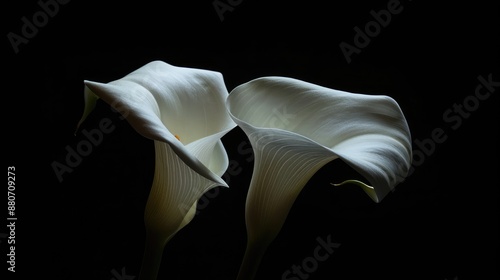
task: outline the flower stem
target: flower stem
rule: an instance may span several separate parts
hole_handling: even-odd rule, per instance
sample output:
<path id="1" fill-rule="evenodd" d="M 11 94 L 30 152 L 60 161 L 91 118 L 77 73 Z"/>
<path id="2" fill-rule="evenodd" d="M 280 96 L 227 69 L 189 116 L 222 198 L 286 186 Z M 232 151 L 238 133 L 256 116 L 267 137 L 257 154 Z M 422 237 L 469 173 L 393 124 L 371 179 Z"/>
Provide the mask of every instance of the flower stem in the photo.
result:
<path id="1" fill-rule="evenodd" d="M 139 278 L 139 280 L 156 280 L 160 268 L 164 247 L 166 243 L 162 238 L 159 238 L 153 234 L 147 233 L 146 238 L 144 253 Z"/>
<path id="2" fill-rule="evenodd" d="M 239 272 L 236 280 L 253 280 L 255 277 L 259 268 L 262 259 L 266 252 L 267 248 L 269 244 L 268 242 L 257 242 L 248 240 L 246 249 L 242 264 L 241 264 Z"/>

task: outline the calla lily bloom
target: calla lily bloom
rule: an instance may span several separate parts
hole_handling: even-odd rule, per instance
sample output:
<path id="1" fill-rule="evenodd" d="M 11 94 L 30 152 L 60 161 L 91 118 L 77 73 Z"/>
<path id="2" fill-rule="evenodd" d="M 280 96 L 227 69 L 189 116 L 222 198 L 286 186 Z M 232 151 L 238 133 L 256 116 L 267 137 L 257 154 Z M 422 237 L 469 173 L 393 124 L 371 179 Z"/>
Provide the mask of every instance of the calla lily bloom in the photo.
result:
<path id="1" fill-rule="evenodd" d="M 316 172 L 327 163 L 336 159 L 341 159 L 365 178 L 368 182 L 349 180 L 340 184 L 351 183 L 361 186 L 369 197 L 375 202 L 379 202 L 399 183 L 403 181 L 409 170 L 412 156 L 410 131 L 405 118 L 398 104 L 389 96 L 358 94 L 336 90 L 286 77 L 262 77 L 240 85 L 231 91 L 227 100 L 228 109 L 232 118 L 248 136 L 254 151 L 254 169 L 247 196 L 246 206 L 247 247 L 237 280 L 254 279 L 261 259 L 269 245 L 278 234 L 294 202 L 305 185 Z"/>
<path id="2" fill-rule="evenodd" d="M 228 187 L 221 177 L 228 166 L 228 157 L 220 138 L 236 126 L 228 114 L 225 105 L 228 93 L 220 73 L 208 70 L 178 67 L 159 61 L 153 61 L 134 71 L 122 78 L 108 83 L 85 81 L 85 108 L 81 123 L 92 110 L 97 99 L 100 98 L 121 113 L 135 130 L 145 137 L 154 140 L 155 154 L 155 168 L 152 186 L 147 202 L 144 216 L 147 235 L 143 263 L 140 276 L 141 280 L 156 279 L 164 246 L 175 234 L 192 220 L 196 211 L 197 200 L 207 191 L 218 186 Z"/>

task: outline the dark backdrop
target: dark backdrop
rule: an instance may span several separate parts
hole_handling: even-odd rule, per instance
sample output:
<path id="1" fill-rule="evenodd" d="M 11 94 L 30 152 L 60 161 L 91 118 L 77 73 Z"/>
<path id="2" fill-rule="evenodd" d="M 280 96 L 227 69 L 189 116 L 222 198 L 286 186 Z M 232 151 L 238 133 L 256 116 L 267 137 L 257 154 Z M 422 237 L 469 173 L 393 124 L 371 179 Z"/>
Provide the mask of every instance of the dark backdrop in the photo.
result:
<path id="1" fill-rule="evenodd" d="M 154 148 L 151 141 L 140 136 L 102 102 L 83 125 L 89 130 L 95 129 L 102 118 L 111 118 L 116 128 L 60 182 L 51 166 L 54 161 L 64 161 L 68 147 L 73 147 L 84 138 L 72 133 L 83 111 L 83 80 L 106 82 L 120 78 L 152 60 L 161 60 L 177 66 L 201 68 L 222 72 L 229 91 L 239 84 L 261 76 L 276 75 L 293 77 L 332 88 L 354 92 L 389 95 L 399 103 L 410 125 L 416 155 L 413 173 L 379 204 L 374 203 L 356 187 L 333 188 L 329 183 L 357 175 L 341 162 L 332 162 L 319 171 L 306 186 L 294 206 L 282 231 L 267 252 L 258 274 L 258 279 L 281 279 L 284 272 L 312 256 L 320 238 L 329 239 L 341 245 L 309 275 L 309 279 L 490 279 L 498 275 L 498 162 L 499 24 L 498 4 L 457 2 L 441 4 L 413 0 L 389 1 L 337 1 L 328 4 L 318 1 L 171 1 L 160 4 L 147 1 L 107 4 L 96 1 L 40 1 L 3 4 L 3 47 L 4 142 L 5 167 L 16 166 L 16 273 L 9 273 L 4 260 L 1 268 L 9 277 L 30 275 L 50 279 L 138 279 L 144 236 L 142 214 L 152 180 Z M 248 140 L 238 127 L 222 138 L 234 169 L 224 175 L 230 189 L 216 189 L 207 194 L 197 216 L 167 245 L 158 279 L 235 279 L 245 248 L 244 204 L 253 165 L 251 154 L 239 152 L 237 147 L 250 148 Z M 394 4 L 396 11 L 386 26 L 372 27 L 370 41 L 358 41 L 359 52 L 351 55 L 349 63 L 339 46 L 343 43 L 356 47 L 356 27 L 363 30 L 374 21 L 374 13 Z M 481 85 L 479 77 L 496 82 L 488 97 L 481 101 L 475 95 L 476 86 Z M 2 227 L 1 245 L 2 261 L 8 252 L 8 228 Z M 447 136 L 441 144 L 431 140 L 436 129 Z M 213 3 L 230 7 L 220 18 Z M 45 13 L 40 4 L 51 2 Z M 455 112 L 458 106 L 465 108 L 463 113 Z M 39 24 L 30 29 L 27 22 Z"/>

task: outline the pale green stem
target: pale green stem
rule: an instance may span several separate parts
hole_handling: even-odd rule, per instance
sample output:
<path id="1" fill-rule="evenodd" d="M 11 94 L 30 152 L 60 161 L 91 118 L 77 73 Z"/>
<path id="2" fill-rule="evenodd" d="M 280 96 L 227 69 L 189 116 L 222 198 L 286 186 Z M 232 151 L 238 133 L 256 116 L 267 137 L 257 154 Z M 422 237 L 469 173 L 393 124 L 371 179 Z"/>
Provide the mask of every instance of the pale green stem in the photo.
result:
<path id="1" fill-rule="evenodd" d="M 264 241 L 258 241 L 260 242 L 248 240 L 246 249 L 244 257 L 236 280 L 253 280 L 255 277 L 259 268 L 262 259 L 265 254 L 270 242 Z"/>
<path id="2" fill-rule="evenodd" d="M 144 253 L 139 278 L 139 280 L 156 280 L 160 267 L 164 248 L 167 242 L 166 238 L 161 238 L 156 235 L 147 232 Z"/>

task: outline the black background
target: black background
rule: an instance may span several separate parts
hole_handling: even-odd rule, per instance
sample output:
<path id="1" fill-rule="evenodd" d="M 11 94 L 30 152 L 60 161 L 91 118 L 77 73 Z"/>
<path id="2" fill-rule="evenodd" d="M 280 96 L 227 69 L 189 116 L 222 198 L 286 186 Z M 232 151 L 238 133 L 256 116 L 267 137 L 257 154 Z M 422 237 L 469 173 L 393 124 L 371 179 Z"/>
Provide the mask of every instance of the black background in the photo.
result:
<path id="1" fill-rule="evenodd" d="M 341 41 L 354 45 L 354 27 L 364 28 L 373 18 L 369 11 L 386 9 L 388 1 L 338 1 L 328 4 L 318 1 L 262 1 L 244 0 L 220 20 L 211 1 L 173 1 L 160 4 L 147 1 L 106 4 L 102 2 L 73 0 L 66 4 L 15 53 L 7 35 L 10 31 L 20 35 L 24 16 L 29 19 L 42 8 L 34 1 L 19 1 L 2 7 L 4 56 L 3 63 L 4 146 L 5 166 L 16 167 L 16 276 L 34 275 L 38 278 L 57 279 L 117 279 L 112 271 L 138 277 L 144 240 L 142 214 L 152 179 L 154 149 L 151 141 L 141 137 L 102 102 L 83 125 L 88 130 L 95 129 L 103 118 L 111 118 L 116 128 L 59 183 L 51 166 L 54 161 L 64 162 L 67 147 L 73 147 L 84 138 L 72 133 L 83 111 L 83 80 L 107 82 L 120 78 L 152 60 L 162 60 L 173 65 L 213 70 L 223 73 L 228 90 L 257 77 L 273 75 L 293 77 L 332 88 L 354 92 L 389 95 L 399 103 L 409 122 L 415 150 L 420 150 L 415 141 L 429 139 L 436 128 L 444 130 L 447 138 L 419 161 L 413 173 L 378 205 L 355 187 L 334 188 L 328 184 L 357 175 L 340 161 L 328 164 L 311 179 L 294 205 L 285 225 L 263 259 L 257 279 L 281 279 L 283 273 L 312 255 L 318 237 L 342 244 L 307 279 L 490 279 L 498 276 L 498 99 L 499 87 L 454 129 L 443 117 L 444 112 L 473 97 L 480 75 L 498 81 L 499 17 L 498 4 L 456 2 L 441 4 L 418 1 L 401 1 L 402 10 L 348 63 L 339 47 Z M 199 214 L 166 246 L 158 279 L 235 279 L 245 248 L 244 202 L 252 170 L 251 154 L 237 151 L 251 146 L 239 127 L 222 138 L 232 165 L 225 177 L 231 188 L 211 191 L 199 208 Z M 2 260 L 7 253 L 7 239 L 1 238 Z M 2 261 L 2 270 L 7 272 L 7 263 Z"/>

